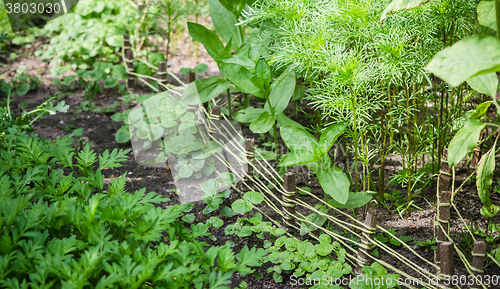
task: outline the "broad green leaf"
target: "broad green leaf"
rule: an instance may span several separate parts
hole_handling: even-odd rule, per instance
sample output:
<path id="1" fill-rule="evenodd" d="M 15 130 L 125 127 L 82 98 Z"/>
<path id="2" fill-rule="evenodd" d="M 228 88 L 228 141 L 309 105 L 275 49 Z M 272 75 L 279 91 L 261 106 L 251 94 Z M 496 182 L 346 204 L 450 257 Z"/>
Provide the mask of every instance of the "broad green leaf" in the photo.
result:
<path id="1" fill-rule="evenodd" d="M 450 142 L 448 154 L 448 163 L 450 167 L 452 167 L 459 163 L 467 154 L 473 151 L 477 144 L 480 134 L 480 133 L 485 126 L 485 124 L 478 120 L 474 119 L 467 121 L 464 125 L 457 133 Z"/>
<path id="2" fill-rule="evenodd" d="M 341 204 L 333 199 L 329 199 L 328 202 L 331 205 L 336 208 L 339 208 L 352 209 L 361 207 L 368 203 L 372 198 L 372 195 L 367 193 L 361 192 L 357 192 L 355 193 L 349 193 L 348 199 L 346 203 L 345 204 Z"/>
<path id="3" fill-rule="evenodd" d="M 182 217 L 182 220 L 185 222 L 189 223 L 193 223 L 196 217 L 193 213 L 189 213 L 191 214 L 188 214 Z"/>
<path id="4" fill-rule="evenodd" d="M 188 22 L 188 29 L 191 36 L 194 40 L 200 42 L 205 48 L 210 56 L 216 60 L 222 58 L 222 54 L 221 53 L 224 49 L 224 45 L 217 35 L 217 34 L 201 25 L 196 23 Z"/>
<path id="5" fill-rule="evenodd" d="M 304 222 L 301 223 L 300 232 L 300 236 L 307 234 L 316 230 L 320 227 L 325 223 L 327 219 L 323 216 L 317 213 L 312 213 L 306 217 L 306 220 L 316 225 L 314 225 Z M 326 214 L 328 213 L 328 209 L 326 209 L 323 205 L 319 204 L 315 205 L 315 209 L 322 213 Z"/>
<path id="6" fill-rule="evenodd" d="M 262 193 L 252 191 L 248 191 L 250 192 L 245 193 L 243 197 L 246 200 L 254 204 L 260 204 L 264 199 L 264 195 L 263 197 Z"/>
<path id="7" fill-rule="evenodd" d="M 198 75 L 204 74 L 208 69 L 208 65 L 204 63 L 201 63 L 197 65 L 194 68 L 194 72 Z"/>
<path id="8" fill-rule="evenodd" d="M 478 4 L 477 9 L 478 20 L 480 24 L 494 30 L 497 30 L 496 20 L 495 5 L 495 1 L 489 1 L 486 0 L 482 1 Z"/>
<path id="9" fill-rule="evenodd" d="M 471 87 L 471 88 L 480 93 L 486 94 L 490 96 L 496 96 L 497 89 L 498 83 L 498 78 L 496 74 L 497 73 L 490 73 L 486 74 L 482 74 L 471 78 L 467 80 L 467 82 Z"/>
<path id="10" fill-rule="evenodd" d="M 268 85 L 270 83 L 271 79 L 271 71 L 269 66 L 267 62 L 264 58 L 261 58 L 257 63 L 254 70 L 255 76 L 256 76 L 263 79 L 267 81 Z"/>
<path id="11" fill-rule="evenodd" d="M 381 16 L 380 21 L 381 22 L 390 15 L 395 13 L 400 10 L 407 9 L 411 9 L 426 3 L 430 1 L 428 0 L 394 0 L 389 4 L 383 12 Z"/>
<path id="12" fill-rule="evenodd" d="M 256 159 L 261 160 L 263 159 L 267 161 L 275 160 L 276 159 L 276 155 L 275 152 L 269 151 L 262 148 L 257 147 L 255 150 L 256 152 L 255 157 Z"/>
<path id="13" fill-rule="evenodd" d="M 347 125 L 347 122 L 340 122 L 342 123 L 335 124 L 330 126 L 325 130 L 321 133 L 319 144 L 320 142 L 320 148 L 323 153 L 328 153 L 328 152 L 334 143 L 337 139 L 344 131 Z"/>
<path id="14" fill-rule="evenodd" d="M 112 76 L 119 79 L 125 80 L 127 79 L 127 75 L 125 66 L 120 64 L 121 65 L 114 65 L 112 71 Z"/>
<path id="15" fill-rule="evenodd" d="M 280 113 L 277 117 L 277 121 L 280 126 L 291 126 L 300 128 L 304 128 L 302 125 L 287 117 L 284 113 Z"/>
<path id="16" fill-rule="evenodd" d="M 280 133 L 283 140 L 287 146 L 291 151 L 297 150 L 313 152 L 314 153 L 319 152 L 319 144 L 317 140 L 308 132 L 304 129 L 290 126 L 282 126 L 280 129 Z"/>
<path id="17" fill-rule="evenodd" d="M 251 210 L 253 207 L 250 203 L 243 201 L 245 200 L 239 199 L 233 203 L 231 207 L 234 213 L 245 213 Z"/>
<path id="18" fill-rule="evenodd" d="M 296 151 L 292 151 L 285 156 L 281 161 L 278 166 L 287 167 L 299 165 L 310 162 L 317 161 L 319 160 L 316 158 L 312 152 L 300 150 L 294 150 Z"/>
<path id="19" fill-rule="evenodd" d="M 495 154 L 496 142 L 492 147 L 481 159 L 478 166 L 477 173 L 477 178 L 476 183 L 479 197 L 483 205 L 488 209 L 490 213 L 493 213 L 494 211 L 490 198 L 490 190 L 492 183 L 492 178 L 495 167 Z"/>
<path id="20" fill-rule="evenodd" d="M 111 77 L 106 78 L 105 82 L 104 80 L 105 87 L 109 88 L 110 87 L 115 87 L 118 83 L 118 79 L 114 77 L 111 76 Z"/>
<path id="21" fill-rule="evenodd" d="M 129 141 L 130 140 L 130 136 L 129 129 L 126 127 L 121 127 L 117 132 L 115 135 L 115 139 L 117 143 L 125 143 Z"/>
<path id="22" fill-rule="evenodd" d="M 329 254 L 333 251 L 333 245 L 329 243 L 321 243 L 316 245 L 316 253 L 321 256 L 325 256 Z"/>
<path id="23" fill-rule="evenodd" d="M 315 248 L 313 244 L 309 242 L 305 241 L 307 242 L 303 242 L 298 246 L 297 251 L 299 253 L 303 256 L 307 258 L 310 257 L 314 257 L 315 253 Z"/>
<path id="24" fill-rule="evenodd" d="M 217 0 L 209 0 L 209 11 L 210 17 L 217 32 L 223 40 L 227 43 L 232 39 L 232 43 L 236 45 L 235 50 L 242 45 L 242 36 L 241 31 L 239 27 L 235 26 L 238 22 L 235 15 L 229 11 Z"/>
<path id="25" fill-rule="evenodd" d="M 330 195 L 333 199 L 341 204 L 346 204 L 349 196 L 349 190 L 350 182 L 345 174 L 340 168 L 336 167 L 332 167 L 327 170 L 320 170 L 316 172 L 321 186 L 326 194 Z"/>
<path id="26" fill-rule="evenodd" d="M 285 246 L 288 251 L 293 251 L 297 250 L 297 249 L 299 245 L 299 241 L 294 238 L 287 238 L 285 241 Z"/>
<path id="27" fill-rule="evenodd" d="M 260 115 L 258 119 L 251 123 L 249 127 L 252 132 L 255 133 L 265 133 L 269 131 L 273 126 L 275 122 L 276 118 L 276 116 L 272 116 L 266 111 Z"/>
<path id="28" fill-rule="evenodd" d="M 255 108 L 251 106 L 248 107 L 248 108 L 238 111 L 233 117 L 234 120 L 240 123 L 250 123 L 254 121 L 264 112 L 264 108 Z M 278 122 L 279 120 L 279 115 L 278 117 Z"/>
<path id="29" fill-rule="evenodd" d="M 329 235 L 325 234 L 321 234 L 319 237 L 319 242 L 322 243 L 331 243 L 331 237 Z"/>
<path id="30" fill-rule="evenodd" d="M 189 178 L 193 174 L 193 170 L 189 167 L 188 166 L 184 166 L 180 168 L 178 172 L 178 176 L 181 178 Z"/>
<path id="31" fill-rule="evenodd" d="M 140 62 L 136 64 L 135 69 L 135 73 L 143 75 L 149 76 L 153 75 L 151 73 L 151 68 L 144 63 Z"/>
<path id="32" fill-rule="evenodd" d="M 161 125 L 157 124 L 151 124 L 150 128 L 151 130 L 152 135 L 149 139 L 152 141 L 157 140 L 162 137 L 163 133 L 164 133 L 164 129 Z"/>
<path id="33" fill-rule="evenodd" d="M 493 205 L 487 208 L 486 206 L 482 206 L 481 210 L 480 211 L 481 215 L 486 218 L 491 218 L 493 217 L 499 212 L 500 208 L 500 207 L 496 205 Z"/>
<path id="34" fill-rule="evenodd" d="M 500 263 L 500 247 L 496 250 L 495 257 L 496 261 Z"/>
<path id="35" fill-rule="evenodd" d="M 106 36 L 104 40 L 105 40 L 107 44 L 113 47 L 123 47 L 124 42 L 123 40 L 123 36 L 121 35 L 109 35 L 107 36 Z"/>
<path id="36" fill-rule="evenodd" d="M 29 83 L 25 83 L 20 86 L 16 88 L 16 92 L 17 96 L 23 96 L 27 94 L 29 92 L 30 88 L 30 87 Z"/>
<path id="37" fill-rule="evenodd" d="M 151 53 L 151 55 L 149 57 L 149 63 L 153 64 L 152 65 L 157 67 L 159 64 L 159 62 L 164 62 L 165 60 L 164 54 L 163 53 L 155 52 L 156 53 Z"/>
<path id="38" fill-rule="evenodd" d="M 218 182 L 213 179 L 211 179 L 202 183 L 201 186 L 202 191 L 208 196 L 215 195 L 220 189 L 222 185 L 222 184 Z"/>
<path id="39" fill-rule="evenodd" d="M 500 40 L 495 37 L 489 36 L 482 36 L 477 35 L 464 38 L 456 43 L 452 46 L 444 49 L 436 54 L 429 64 L 425 68 L 454 87 L 459 85 L 468 79 L 474 76 L 500 70 Z"/>
<path id="40" fill-rule="evenodd" d="M 196 79 L 195 83 L 190 83 L 186 88 L 183 93 L 181 98 L 181 102 L 185 104 L 192 105 L 196 105 L 207 102 L 218 96 L 219 94 L 226 93 L 227 89 L 231 86 L 231 83 L 222 77 L 218 76 L 214 76 L 209 78 L 201 79 Z"/>
<path id="41" fill-rule="evenodd" d="M 223 216 L 227 217 L 231 217 L 233 216 L 233 212 L 231 208 L 226 206 L 226 207 L 223 208 L 220 214 Z"/>
<path id="42" fill-rule="evenodd" d="M 292 69 L 288 74 L 276 87 L 271 90 L 269 97 L 269 104 L 273 110 L 275 115 L 282 113 L 286 109 L 295 89 L 296 84 L 296 80 L 294 71 Z"/>
<path id="43" fill-rule="evenodd" d="M 253 84 L 250 80 L 253 76 L 253 75 L 249 70 L 242 66 L 237 64 L 227 63 L 219 63 L 219 69 L 222 74 L 237 87 L 246 93 L 249 93 L 258 97 L 266 97 L 261 90 Z"/>
<path id="44" fill-rule="evenodd" d="M 492 101 L 488 101 L 480 104 L 477 106 L 476 107 L 476 112 L 475 112 L 470 115 L 470 119 L 479 119 L 485 114 L 492 103 Z"/>
<path id="45" fill-rule="evenodd" d="M 234 55 L 228 58 L 221 59 L 220 62 L 230 64 L 230 63 L 239 65 L 244 67 L 249 70 L 253 70 L 255 66 L 255 62 L 252 60 L 248 58 L 236 55 Z"/>

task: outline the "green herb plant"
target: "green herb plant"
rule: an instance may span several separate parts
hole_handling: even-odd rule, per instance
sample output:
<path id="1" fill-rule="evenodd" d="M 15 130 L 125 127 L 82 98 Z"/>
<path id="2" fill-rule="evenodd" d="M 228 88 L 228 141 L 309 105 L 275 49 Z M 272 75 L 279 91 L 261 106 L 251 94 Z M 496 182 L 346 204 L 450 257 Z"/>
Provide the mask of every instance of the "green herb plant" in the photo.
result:
<path id="1" fill-rule="evenodd" d="M 36 90 L 41 82 L 39 78 L 35 76 L 32 76 L 23 72 L 19 74 L 16 74 L 12 79 L 10 83 L 10 84 L 15 90 L 17 96 L 24 96 L 30 91 Z"/>
<path id="2" fill-rule="evenodd" d="M 422 241 L 414 240 L 414 243 L 419 246 L 424 248 L 425 250 L 425 252 L 436 250 L 437 246 L 437 243 L 435 238 L 431 239 L 433 240 L 429 239 Z"/>
<path id="3" fill-rule="evenodd" d="M 349 288 L 356 289 L 379 289 L 400 288 L 397 281 L 401 276 L 397 274 L 388 274 L 387 270 L 383 266 L 376 262 L 370 266 L 366 266 L 362 268 L 363 275 L 366 277 L 361 280 L 355 279 L 349 284 Z"/>
<path id="4" fill-rule="evenodd" d="M 267 250 L 272 253 L 267 256 L 267 260 L 275 265 L 267 269 L 269 273 L 273 272 L 273 277 L 276 283 L 282 282 L 282 273 L 292 274 L 298 277 L 304 276 L 309 279 L 319 278 L 321 280 L 324 275 L 331 276 L 334 280 L 352 272 L 352 268 L 346 261 L 346 250 L 337 242 L 332 242 L 331 237 L 322 233 L 319 237 L 319 244 L 313 244 L 308 241 L 300 241 L 294 238 L 289 238 L 285 236 L 279 237 L 269 249 Z M 331 257 L 332 254 L 337 258 Z"/>

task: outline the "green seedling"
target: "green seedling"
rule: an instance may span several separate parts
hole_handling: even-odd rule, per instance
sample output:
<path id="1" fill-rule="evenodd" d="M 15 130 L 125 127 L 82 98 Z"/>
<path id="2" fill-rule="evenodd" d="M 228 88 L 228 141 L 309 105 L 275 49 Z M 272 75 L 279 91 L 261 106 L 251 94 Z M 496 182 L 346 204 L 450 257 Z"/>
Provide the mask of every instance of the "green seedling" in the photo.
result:
<path id="1" fill-rule="evenodd" d="M 419 241 L 415 240 L 414 243 L 419 246 L 424 248 L 426 253 L 427 252 L 431 251 L 436 250 L 437 246 L 436 239 L 434 238 L 432 239 L 428 239 L 425 241 Z"/>

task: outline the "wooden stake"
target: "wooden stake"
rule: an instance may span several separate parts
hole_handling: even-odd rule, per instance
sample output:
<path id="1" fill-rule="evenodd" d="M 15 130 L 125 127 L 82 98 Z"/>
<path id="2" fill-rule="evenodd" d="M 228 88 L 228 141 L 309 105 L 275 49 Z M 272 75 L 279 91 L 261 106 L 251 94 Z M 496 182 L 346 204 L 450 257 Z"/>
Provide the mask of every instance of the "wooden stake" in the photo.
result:
<path id="1" fill-rule="evenodd" d="M 362 232 L 362 236 L 361 245 L 358 251 L 357 264 L 355 271 L 356 274 L 362 274 L 361 269 L 365 266 L 371 265 L 370 259 L 368 259 L 369 254 L 371 254 L 371 250 L 373 246 L 373 242 L 376 230 L 376 214 L 373 210 L 369 210 L 366 214 L 364 228 L 361 228 Z"/>
<path id="2" fill-rule="evenodd" d="M 285 173 L 284 178 L 284 184 L 283 182 L 284 191 L 282 192 L 283 198 L 284 223 L 290 232 L 293 227 L 291 226 L 297 226 L 296 218 L 292 216 L 295 215 L 295 173 Z"/>
<path id="3" fill-rule="evenodd" d="M 476 277 L 475 284 L 470 287 L 471 288 L 482 288 L 481 284 L 482 276 L 484 273 L 484 263 L 486 255 L 485 253 L 486 249 L 486 243 L 483 241 L 477 241 L 475 242 L 474 243 L 474 247 L 472 255 L 473 256 L 472 269 L 473 272 Z"/>
<path id="4" fill-rule="evenodd" d="M 453 288 L 451 280 L 454 273 L 454 244 L 450 242 L 444 242 L 440 244 L 440 284 L 445 288 Z"/>
<path id="5" fill-rule="evenodd" d="M 167 78 L 167 62 L 159 62 L 158 65 L 158 78 L 163 84 L 166 80 Z M 165 90 L 161 84 L 160 83 L 158 84 L 159 90 L 160 92 Z"/>
<path id="6" fill-rule="evenodd" d="M 123 48 L 124 50 L 128 49 L 131 49 L 130 37 L 127 35 L 125 35 L 124 38 L 124 44 Z"/>
<path id="7" fill-rule="evenodd" d="M 196 76 L 195 72 L 188 72 L 187 77 L 188 75 L 188 83 L 191 83 L 195 81 L 196 80 Z"/>
<path id="8" fill-rule="evenodd" d="M 451 169 L 449 166 L 447 159 L 447 149 L 446 149 L 444 150 L 443 151 L 443 158 L 441 164 L 441 169 L 439 183 L 439 191 L 449 191 L 451 186 Z"/>
<path id="9" fill-rule="evenodd" d="M 450 203 L 452 192 L 448 191 L 442 191 L 440 194 L 440 201 L 438 215 L 438 221 L 441 226 L 438 226 L 437 230 L 438 232 L 436 241 L 437 245 L 436 256 L 440 256 L 440 244 L 449 240 L 446 237 L 445 233 L 448 233 L 449 227 L 450 207 Z M 438 258 L 438 265 L 440 261 Z"/>

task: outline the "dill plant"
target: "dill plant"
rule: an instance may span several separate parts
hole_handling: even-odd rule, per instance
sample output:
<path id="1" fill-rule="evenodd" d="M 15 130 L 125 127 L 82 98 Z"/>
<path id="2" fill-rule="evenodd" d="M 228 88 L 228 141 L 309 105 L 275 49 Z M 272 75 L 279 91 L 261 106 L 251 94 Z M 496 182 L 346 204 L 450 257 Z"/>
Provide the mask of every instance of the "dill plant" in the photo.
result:
<path id="1" fill-rule="evenodd" d="M 318 1 L 306 0 L 258 0 L 254 5 L 243 12 L 242 24 L 253 24 L 261 28 L 251 36 L 249 42 L 252 47 L 270 51 L 267 60 L 278 67 L 296 65 L 296 70 L 307 84 L 306 98 L 324 121 L 329 124 L 344 121 L 349 122 L 344 139 L 354 159 L 350 174 L 356 191 L 378 191 L 379 200 L 384 200 L 385 180 L 385 160 L 392 156 L 400 160 L 402 169 L 391 179 L 407 188 L 407 200 L 405 210 L 410 211 L 411 199 L 429 181 L 426 177 L 440 166 L 442 154 L 453 119 L 463 112 L 467 103 L 465 84 L 454 89 L 430 75 L 424 68 L 435 53 L 477 30 L 475 9 L 479 1 L 466 1 L 436 0 L 411 10 L 400 11 L 380 22 L 381 14 L 391 1 L 359 0 Z M 372 179 L 375 164 L 380 166 L 377 186 Z"/>

